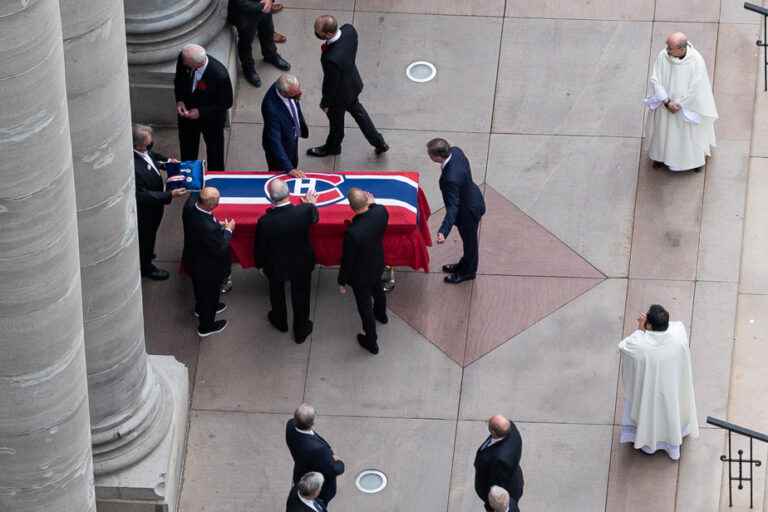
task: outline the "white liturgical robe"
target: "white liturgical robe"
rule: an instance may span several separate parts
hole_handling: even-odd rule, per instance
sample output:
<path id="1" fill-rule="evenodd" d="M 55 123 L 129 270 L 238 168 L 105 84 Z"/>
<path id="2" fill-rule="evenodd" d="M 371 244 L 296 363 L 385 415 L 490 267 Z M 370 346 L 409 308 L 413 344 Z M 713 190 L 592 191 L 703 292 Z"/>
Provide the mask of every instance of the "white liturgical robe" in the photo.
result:
<path id="1" fill-rule="evenodd" d="M 714 123 L 718 115 L 706 66 L 702 56 L 689 42 L 686 55 L 681 59 L 669 55 L 665 48 L 659 53 L 654 64 L 650 82 L 652 95 L 646 98 L 644 102 L 651 110 L 649 125 L 650 136 L 649 155 L 651 160 L 664 163 L 672 172 L 694 169 L 705 165 L 705 156 L 710 156 L 712 147 L 716 145 Z M 675 114 L 662 105 L 668 99 L 680 104 L 683 108 Z"/>
<path id="2" fill-rule="evenodd" d="M 699 431 L 695 401 L 690 352 L 685 327 L 681 322 L 670 322 L 667 331 L 645 331 L 637 330 L 619 343 L 622 359 L 624 394 L 625 398 L 620 443 L 633 442 L 635 448 L 651 453 L 663 448 L 676 461 L 679 457 L 683 437 L 687 435 L 698 437 Z"/>

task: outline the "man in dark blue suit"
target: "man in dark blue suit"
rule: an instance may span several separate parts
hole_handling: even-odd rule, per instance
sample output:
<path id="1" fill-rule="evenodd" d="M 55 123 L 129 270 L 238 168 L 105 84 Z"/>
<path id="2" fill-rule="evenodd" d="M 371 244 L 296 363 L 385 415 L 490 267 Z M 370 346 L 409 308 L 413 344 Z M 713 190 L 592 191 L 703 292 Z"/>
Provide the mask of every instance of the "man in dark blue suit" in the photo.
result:
<path id="1" fill-rule="evenodd" d="M 282 74 L 270 88 L 263 99 L 261 108 L 264 122 L 263 137 L 263 146 L 270 171 L 288 173 L 295 177 L 303 177 L 303 172 L 298 169 L 298 144 L 299 138 L 308 138 L 308 129 L 301 108 L 299 100 L 302 94 L 299 81 L 294 75 Z"/>
<path id="2" fill-rule="evenodd" d="M 469 280 L 475 279 L 478 266 L 478 232 L 480 220 L 485 211 L 485 204 L 481 190 L 472 180 L 470 164 L 466 156 L 460 148 L 451 146 L 444 138 L 434 138 L 427 143 L 427 151 L 431 160 L 441 165 L 441 173 L 439 184 L 443 198 L 446 212 L 436 238 L 438 244 L 444 243 L 453 226 L 457 227 L 463 243 L 463 255 L 458 263 L 443 266 L 443 271 L 450 274 L 444 278 L 447 283 L 456 284 Z"/>

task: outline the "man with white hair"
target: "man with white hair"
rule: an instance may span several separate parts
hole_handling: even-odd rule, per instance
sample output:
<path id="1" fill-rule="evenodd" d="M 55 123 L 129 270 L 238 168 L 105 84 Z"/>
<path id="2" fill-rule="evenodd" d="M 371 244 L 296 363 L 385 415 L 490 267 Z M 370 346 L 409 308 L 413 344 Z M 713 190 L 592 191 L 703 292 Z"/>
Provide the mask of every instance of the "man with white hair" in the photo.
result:
<path id="1" fill-rule="evenodd" d="M 296 344 L 303 343 L 313 330 L 313 323 L 310 319 L 311 277 L 315 262 L 314 252 L 309 238 L 311 226 L 319 220 L 319 214 L 316 206 L 317 194 L 310 189 L 302 199 L 302 204 L 292 205 L 287 183 L 279 178 L 273 178 L 267 185 L 268 196 L 273 205 L 259 220 L 256 227 L 254 252 L 255 258 L 255 267 L 263 269 L 269 281 L 269 286 L 271 309 L 267 316 L 270 323 L 281 332 L 288 332 L 285 286 L 290 281 L 294 337 Z"/>
<path id="2" fill-rule="evenodd" d="M 700 170 L 705 164 L 706 156 L 710 156 L 712 147 L 716 145 L 714 123 L 718 116 L 706 65 L 701 55 L 680 31 L 668 35 L 665 48 L 657 55 L 650 80 L 652 95 L 644 100 L 651 111 L 649 128 L 650 132 L 649 158 L 653 161 L 653 167 L 666 167 L 672 171 Z"/>
<path id="3" fill-rule="evenodd" d="M 488 502 L 493 512 L 518 512 L 519 510 L 516 503 L 512 502 L 509 494 L 504 488 L 495 485 L 490 488 L 488 498 Z"/>
<path id="4" fill-rule="evenodd" d="M 324 482 L 324 478 L 322 474 L 318 472 L 310 472 L 303 475 L 296 485 L 290 491 L 286 506 L 286 512 L 327 512 L 327 506 L 319 497 L 320 492 Z"/>
<path id="5" fill-rule="evenodd" d="M 298 154 L 299 138 L 308 138 L 309 131 L 303 115 L 300 100 L 302 93 L 299 81 L 294 75 L 282 74 L 265 94 L 261 107 L 264 122 L 262 142 L 268 164 L 269 170 L 273 172 L 287 173 L 295 177 L 303 177 L 303 172 L 298 169 Z"/>
<path id="6" fill-rule="evenodd" d="M 208 55 L 203 47 L 193 44 L 185 46 L 178 57 L 174 85 L 181 156 L 182 160 L 197 160 L 201 133 L 206 144 L 208 170 L 224 170 L 224 129 L 228 109 L 233 105 L 233 92 L 229 75 L 224 65 L 212 56 Z"/>

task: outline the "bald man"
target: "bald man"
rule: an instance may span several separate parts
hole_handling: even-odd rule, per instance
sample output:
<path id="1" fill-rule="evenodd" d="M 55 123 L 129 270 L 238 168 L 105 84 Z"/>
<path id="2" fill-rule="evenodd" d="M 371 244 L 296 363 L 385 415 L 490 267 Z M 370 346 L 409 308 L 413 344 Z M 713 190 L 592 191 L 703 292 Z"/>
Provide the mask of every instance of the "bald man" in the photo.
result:
<path id="1" fill-rule="evenodd" d="M 376 321 L 385 324 L 389 321 L 386 312 L 386 298 L 380 281 L 384 268 L 383 238 L 388 222 L 388 213 L 385 207 L 375 204 L 373 195 L 358 188 L 350 188 L 347 198 L 355 215 L 344 236 L 342 260 L 338 276 L 338 283 L 342 294 L 346 293 L 346 285 L 350 285 L 353 290 L 358 311 L 362 321 L 363 333 L 357 334 L 358 344 L 373 354 L 380 352 L 377 342 Z"/>
<path id="2" fill-rule="evenodd" d="M 204 187 L 197 198 L 191 197 L 186 203 L 182 217 L 184 230 L 184 246 L 182 260 L 184 267 L 192 278 L 195 301 L 195 314 L 199 319 L 198 335 L 203 338 L 222 331 L 228 325 L 226 320 L 216 320 L 215 315 L 226 310 L 226 305 L 219 301 L 222 282 L 229 273 L 231 264 L 229 245 L 235 226 L 235 220 L 217 220 L 212 213 L 218 205 L 220 196 L 219 191 L 213 187 Z"/>
<path id="3" fill-rule="evenodd" d="M 668 35 L 665 47 L 657 56 L 650 79 L 652 95 L 644 100 L 651 111 L 649 118 L 650 141 L 649 146 L 649 155 L 654 167 L 665 167 L 671 171 L 701 171 L 716 142 L 714 124 L 718 117 L 706 64 L 701 55 L 680 31 Z"/>
<path id="4" fill-rule="evenodd" d="M 200 136 L 205 140 L 207 153 L 207 169 L 212 170 L 224 170 L 224 129 L 228 109 L 233 105 L 233 92 L 229 75 L 224 65 L 208 54 L 203 47 L 194 44 L 185 46 L 178 56 L 174 85 L 181 156 L 181 160 L 198 160 Z"/>
<path id="5" fill-rule="evenodd" d="M 478 496 L 484 503 L 486 511 L 492 512 L 494 508 L 489 501 L 489 494 L 493 486 L 498 486 L 504 489 L 509 493 L 511 510 L 517 510 L 517 503 L 522 495 L 524 482 L 520 463 L 522 448 L 522 442 L 520 434 L 513 422 L 501 415 L 495 415 L 488 420 L 488 429 L 490 434 L 478 449 L 474 463 L 475 471 L 475 489 Z"/>

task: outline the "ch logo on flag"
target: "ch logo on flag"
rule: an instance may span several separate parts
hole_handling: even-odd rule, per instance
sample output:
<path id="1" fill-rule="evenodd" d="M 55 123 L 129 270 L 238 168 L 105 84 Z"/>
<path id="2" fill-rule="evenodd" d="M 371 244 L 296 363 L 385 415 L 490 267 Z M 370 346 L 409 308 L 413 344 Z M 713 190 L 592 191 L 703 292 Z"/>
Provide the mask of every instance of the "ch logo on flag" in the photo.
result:
<path id="1" fill-rule="evenodd" d="M 313 190 L 318 194 L 317 202 L 317 206 L 322 206 L 332 204 L 344 200 L 345 197 L 339 187 L 344 181 L 344 177 L 337 174 L 324 173 L 320 174 L 306 173 L 304 178 L 296 178 L 287 174 L 278 175 L 266 181 L 264 188 L 264 194 L 268 196 L 268 188 L 270 183 L 276 179 L 284 181 L 288 186 L 291 196 L 298 197 L 303 197 L 308 191 Z"/>

